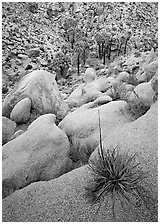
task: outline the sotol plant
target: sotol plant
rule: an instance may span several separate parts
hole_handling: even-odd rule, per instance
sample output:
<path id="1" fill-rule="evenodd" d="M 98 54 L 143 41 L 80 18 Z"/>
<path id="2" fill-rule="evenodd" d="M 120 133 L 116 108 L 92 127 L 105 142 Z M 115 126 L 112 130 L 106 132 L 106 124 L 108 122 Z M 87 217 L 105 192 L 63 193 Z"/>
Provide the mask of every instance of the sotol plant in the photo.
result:
<path id="1" fill-rule="evenodd" d="M 115 209 L 116 199 L 117 197 L 120 202 L 123 209 L 127 209 L 127 207 L 134 206 L 138 208 L 144 206 L 150 213 L 151 219 L 155 221 L 156 217 L 155 213 L 156 211 L 155 207 L 157 200 L 152 197 L 151 192 L 144 187 L 144 182 L 147 176 L 144 172 L 140 167 L 140 164 L 136 162 L 136 154 L 131 155 L 127 152 L 122 154 L 118 146 L 106 150 L 105 149 L 106 153 L 104 153 L 102 143 L 101 129 L 100 120 L 99 110 L 98 109 L 99 120 L 100 140 L 100 144 L 98 150 L 98 158 L 93 161 L 89 160 L 89 167 L 93 174 L 93 181 L 89 183 L 85 190 L 85 196 L 92 205 L 99 203 L 98 211 L 104 201 L 105 201 L 105 205 L 109 202 L 108 197 L 110 197 L 112 202 L 112 212 L 113 220 L 116 220 L 116 213 Z"/>

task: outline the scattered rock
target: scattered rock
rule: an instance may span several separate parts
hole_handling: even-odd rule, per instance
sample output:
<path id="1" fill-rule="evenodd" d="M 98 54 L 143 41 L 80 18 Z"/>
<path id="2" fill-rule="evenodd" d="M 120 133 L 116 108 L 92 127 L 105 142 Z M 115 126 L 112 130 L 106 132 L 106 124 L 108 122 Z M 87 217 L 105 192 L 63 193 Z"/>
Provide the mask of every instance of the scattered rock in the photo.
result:
<path id="1" fill-rule="evenodd" d="M 23 63 L 21 60 L 17 58 L 15 61 L 15 64 L 20 65 L 24 64 Z"/>
<path id="2" fill-rule="evenodd" d="M 29 50 L 28 53 L 29 57 L 39 57 L 40 53 L 40 52 L 39 48 L 33 48 Z"/>
<path id="3" fill-rule="evenodd" d="M 34 67 L 30 64 L 28 64 L 25 68 L 25 70 L 29 70 L 33 68 Z"/>
<path id="4" fill-rule="evenodd" d="M 107 95 L 104 95 L 99 97 L 94 101 L 93 102 L 93 107 L 96 107 L 107 103 L 112 101 L 112 98 L 111 97 Z"/>
<path id="5" fill-rule="evenodd" d="M 6 117 L 2 116 L 2 145 L 6 143 L 7 143 L 7 142 L 10 138 L 14 132 L 17 125 L 16 124 L 14 121 L 12 121 Z"/>
<path id="6" fill-rule="evenodd" d="M 16 122 L 17 123 L 26 123 L 28 120 L 30 116 L 31 102 L 32 101 L 28 98 L 24 98 L 15 105 L 10 115 L 10 119 Z"/>
<path id="7" fill-rule="evenodd" d="M 29 59 L 28 55 L 22 54 L 18 54 L 18 58 L 22 60 L 28 60 Z"/>
<path id="8" fill-rule="evenodd" d="M 119 82 L 127 82 L 127 81 L 129 77 L 129 73 L 127 72 L 120 72 L 116 78 L 116 81 Z"/>
<path id="9" fill-rule="evenodd" d="M 3 150 L 2 154 L 3 160 L 3 185 L 3 197 L 7 197 L 10 193 L 16 190 L 24 187 L 35 181 L 49 180 L 57 177 L 70 170 L 72 165 L 71 161 L 68 156 L 69 150 L 69 144 L 68 139 L 64 132 L 55 125 L 55 115 L 51 114 L 47 114 L 41 116 L 33 122 L 28 128 L 26 132 L 15 139 L 9 142 L 3 146 Z"/>
<path id="10" fill-rule="evenodd" d="M 48 62 L 45 60 L 39 57 L 37 57 L 37 61 L 43 66 L 47 66 Z"/>
<path id="11" fill-rule="evenodd" d="M 9 91 L 8 90 L 7 84 L 6 84 L 2 86 L 2 93 L 5 94 Z"/>

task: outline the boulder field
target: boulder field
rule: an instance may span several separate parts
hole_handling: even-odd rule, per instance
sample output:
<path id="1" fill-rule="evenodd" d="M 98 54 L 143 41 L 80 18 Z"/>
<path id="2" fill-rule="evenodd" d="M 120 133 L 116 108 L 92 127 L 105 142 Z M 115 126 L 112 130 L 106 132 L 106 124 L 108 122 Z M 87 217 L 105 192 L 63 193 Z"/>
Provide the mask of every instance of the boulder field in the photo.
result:
<path id="1" fill-rule="evenodd" d="M 15 192 L 3 200 L 3 221 L 14 222 L 30 221 L 41 222 L 103 222 L 157 222 L 157 170 L 157 154 L 158 150 L 157 139 L 157 105 L 153 105 L 151 109 L 144 115 L 137 120 L 117 128 L 112 131 L 103 143 L 105 149 L 110 148 L 111 150 L 113 146 L 119 144 L 120 148 L 119 147 L 120 152 L 137 153 L 136 159 L 140 164 L 143 170 L 147 175 L 147 179 L 143 185 L 153 193 L 147 196 L 146 193 L 144 200 L 140 204 L 136 206 L 124 200 L 121 201 L 122 198 L 118 195 L 115 196 L 114 217 L 113 214 L 113 200 L 110 194 L 105 196 L 101 202 L 101 206 L 99 208 L 99 204 L 91 205 L 86 197 L 86 187 L 94 180 L 93 171 L 89 169 L 87 165 L 74 170 L 58 178 L 53 180 L 34 183 L 22 189 Z M 91 156 L 92 160 L 98 159 L 97 149 Z"/>

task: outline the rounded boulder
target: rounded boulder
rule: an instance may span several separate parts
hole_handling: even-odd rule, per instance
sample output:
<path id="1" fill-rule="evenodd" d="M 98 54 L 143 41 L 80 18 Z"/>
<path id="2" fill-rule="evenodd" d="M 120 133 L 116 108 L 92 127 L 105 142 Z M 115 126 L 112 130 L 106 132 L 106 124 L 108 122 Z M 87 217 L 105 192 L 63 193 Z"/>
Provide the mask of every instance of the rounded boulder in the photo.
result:
<path id="1" fill-rule="evenodd" d="M 6 117 L 2 116 L 2 145 L 6 143 L 7 143 L 7 142 L 10 138 L 14 132 L 16 128 L 16 126 L 17 126 L 15 122 L 11 120 Z"/>
<path id="2" fill-rule="evenodd" d="M 69 108 L 68 108 L 67 104 L 63 101 L 59 91 L 58 88 L 54 75 L 44 70 L 36 70 L 24 76 L 15 87 L 6 97 L 3 103 L 2 108 L 2 114 L 7 117 L 9 118 L 12 111 L 15 105 L 20 101 L 25 98 L 29 98 L 31 101 L 31 106 L 33 110 L 31 110 L 37 113 L 37 114 L 41 114 L 54 113 L 58 119 L 63 119 L 67 113 Z"/>
<path id="3" fill-rule="evenodd" d="M 30 116 L 31 102 L 32 101 L 28 98 L 24 98 L 15 105 L 10 115 L 10 119 L 16 122 L 17 123 L 26 123 L 28 120 Z"/>
<path id="4" fill-rule="evenodd" d="M 69 150 L 70 148 L 68 139 L 65 133 L 55 125 L 55 115 L 51 114 L 47 114 L 41 116 L 31 123 L 26 132 L 4 145 L 2 151 L 2 155 L 3 159 L 2 164 L 2 185 L 3 197 L 5 197 L 12 193 L 16 190 L 24 187 L 35 181 L 41 181 L 53 179 L 67 172 L 71 169 L 72 163 L 69 157 Z"/>

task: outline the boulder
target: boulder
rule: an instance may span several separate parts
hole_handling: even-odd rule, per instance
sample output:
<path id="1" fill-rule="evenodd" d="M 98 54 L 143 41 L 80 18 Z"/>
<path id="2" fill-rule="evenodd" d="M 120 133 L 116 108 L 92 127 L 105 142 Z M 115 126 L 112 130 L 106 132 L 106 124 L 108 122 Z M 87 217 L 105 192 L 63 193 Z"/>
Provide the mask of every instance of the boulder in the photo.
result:
<path id="1" fill-rule="evenodd" d="M 95 80 L 97 78 L 96 71 L 92 68 L 87 68 L 84 75 L 84 78 L 83 78 L 86 84 L 91 82 Z"/>
<path id="2" fill-rule="evenodd" d="M 24 98 L 15 105 L 10 115 L 10 119 L 16 122 L 17 123 L 26 123 L 30 116 L 31 102 L 32 101 L 28 98 Z"/>
<path id="3" fill-rule="evenodd" d="M 100 113 L 100 121 L 102 133 L 102 139 L 106 136 L 116 127 L 132 121 L 134 119 L 127 114 L 126 109 L 128 104 L 124 101 L 113 101 L 98 107 L 97 106 L 96 108 L 94 103 L 89 103 L 84 105 L 78 109 L 73 112 L 69 114 L 59 123 L 59 127 L 65 132 L 68 137 L 73 148 L 73 155 L 75 151 L 75 155 L 79 149 L 81 155 L 82 153 L 81 148 L 85 149 L 86 152 L 89 148 L 90 150 L 89 154 L 90 153 L 98 146 L 99 142 L 99 120 L 98 109 Z"/>
<path id="4" fill-rule="evenodd" d="M 119 82 L 127 82 L 128 79 L 130 74 L 129 73 L 124 71 L 125 72 L 120 72 L 116 78 L 116 81 Z"/>
<path id="5" fill-rule="evenodd" d="M 155 103 L 146 114 L 142 116 L 138 119 L 130 123 L 125 124 L 116 128 L 111 132 L 109 134 L 102 142 L 103 146 L 103 153 L 104 159 L 108 150 L 112 151 L 115 147 L 121 156 L 127 153 L 130 158 L 134 155 L 134 163 L 138 164 L 138 169 L 143 175 L 142 180 L 139 180 L 139 186 L 143 187 L 143 191 L 140 194 L 142 202 L 139 207 L 139 212 L 143 208 L 146 212 L 146 219 L 148 215 L 148 220 L 156 221 L 158 213 L 157 209 L 158 201 L 158 103 Z M 91 154 L 90 161 L 97 166 L 99 162 L 98 162 L 100 158 L 98 152 L 99 147 Z M 130 166 L 129 164 L 128 171 L 129 171 Z M 144 220 L 145 218 L 141 219 Z"/>
<path id="6" fill-rule="evenodd" d="M 153 90 L 150 82 L 144 82 L 146 83 L 142 83 L 136 86 L 132 93 L 130 95 L 130 101 L 134 101 L 137 98 L 145 105 L 150 107 L 154 102 L 155 93 L 154 90 Z"/>
<path id="7" fill-rule="evenodd" d="M 26 131 L 20 130 L 16 131 L 10 138 L 9 141 L 10 141 L 16 138 L 25 132 Z"/>
<path id="8" fill-rule="evenodd" d="M 110 195 L 107 199 L 103 202 L 99 208 L 99 204 L 95 205 L 91 205 L 88 201 L 85 196 L 86 192 L 85 187 L 93 180 L 93 176 L 91 170 L 86 166 L 81 166 L 83 167 L 74 170 L 54 180 L 47 181 L 34 183 L 22 189 L 15 192 L 11 195 L 3 200 L 2 204 L 3 206 L 2 215 L 3 213 L 2 220 L 4 222 L 117 222 L 140 222 L 157 221 L 156 216 L 153 221 L 150 216 L 146 213 L 145 209 L 138 209 L 124 201 L 122 207 L 120 198 L 117 202 L 115 214 L 116 214 L 116 218 L 112 216 L 113 207 L 113 203 Z"/>
<path id="9" fill-rule="evenodd" d="M 2 116 L 2 145 L 6 143 L 7 143 L 7 142 L 10 138 L 14 132 L 17 125 L 16 124 L 14 121 L 12 121 L 6 117 Z"/>
<path id="10" fill-rule="evenodd" d="M 107 95 L 104 95 L 97 98 L 97 99 L 93 101 L 93 107 L 96 107 L 107 103 L 112 101 L 112 98 L 111 97 Z"/>
<path id="11" fill-rule="evenodd" d="M 56 178 L 71 169 L 71 161 L 69 158 L 69 151 L 70 147 L 69 144 L 68 139 L 65 133 L 55 125 L 55 115 L 51 114 L 47 114 L 41 116 L 33 122 L 31 124 L 28 128 L 27 131 L 15 139 L 9 142 L 3 146 L 2 153 L 3 160 L 2 165 L 3 166 L 2 179 L 3 183 L 2 184 L 3 197 L 7 196 L 16 190 L 24 187 L 35 181 L 48 180 Z"/>
<path id="12" fill-rule="evenodd" d="M 29 50 L 28 53 L 29 57 L 39 57 L 40 53 L 40 52 L 39 48 L 33 48 Z"/>
<path id="13" fill-rule="evenodd" d="M 147 56 L 146 55 L 145 63 L 148 64 L 152 62 L 153 62 L 156 57 L 156 52 L 155 54 L 154 49 L 153 47 Z"/>
<path id="14" fill-rule="evenodd" d="M 142 61 L 142 58 L 140 57 L 135 57 L 134 53 L 130 55 L 123 64 L 123 66 L 131 67 L 137 64 Z"/>
<path id="15" fill-rule="evenodd" d="M 93 81 L 86 84 L 82 84 L 75 89 L 71 94 L 65 101 L 69 106 L 71 108 L 75 106 L 80 106 L 86 103 L 91 102 L 98 98 L 104 95 L 103 93 L 112 86 L 115 81 L 115 79 L 111 77 L 105 78 L 106 77 L 101 77 Z"/>
<path id="16" fill-rule="evenodd" d="M 139 83 L 146 82 L 150 81 L 152 78 L 156 73 L 158 69 L 158 61 L 156 61 L 158 60 L 154 61 L 148 64 L 144 64 L 141 70 L 137 73 L 136 77 L 137 77 Z"/>
<path id="17" fill-rule="evenodd" d="M 158 70 L 155 75 L 153 77 L 151 81 L 151 85 L 153 90 L 154 90 L 157 95 L 158 93 Z"/>
<path id="18" fill-rule="evenodd" d="M 54 75 L 46 71 L 42 70 L 36 70 L 24 76 L 15 87 L 6 97 L 3 103 L 2 108 L 2 112 L 3 116 L 10 117 L 10 114 L 15 105 L 20 101 L 25 98 L 29 98 L 31 100 L 31 104 L 32 112 L 35 111 L 34 112 L 39 114 L 54 113 L 58 119 L 62 119 L 67 113 L 68 111 L 68 107 L 67 105 L 62 99 L 55 80 Z"/>
<path id="19" fill-rule="evenodd" d="M 29 59 L 28 55 L 20 54 L 19 53 L 17 57 L 22 60 L 29 60 Z"/>

